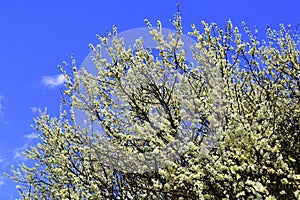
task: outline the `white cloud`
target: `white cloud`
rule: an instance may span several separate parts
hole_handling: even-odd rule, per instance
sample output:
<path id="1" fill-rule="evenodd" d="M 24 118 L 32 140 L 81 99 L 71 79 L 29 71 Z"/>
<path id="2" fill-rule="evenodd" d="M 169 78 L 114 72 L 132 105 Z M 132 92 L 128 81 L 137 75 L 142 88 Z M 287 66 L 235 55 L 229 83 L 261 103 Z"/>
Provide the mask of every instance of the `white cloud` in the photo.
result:
<path id="1" fill-rule="evenodd" d="M 38 135 L 40 134 L 34 133 L 30 133 L 32 134 L 28 134 L 24 136 L 25 138 L 30 139 L 34 139 L 38 138 Z"/>
<path id="2" fill-rule="evenodd" d="M 0 115 L 3 111 L 3 108 L 2 101 L 4 98 L 1 94 L 0 97 Z"/>
<path id="3" fill-rule="evenodd" d="M 48 76 L 43 76 L 42 79 L 42 84 L 45 84 L 43 85 L 53 88 L 51 87 L 55 87 L 61 85 L 65 82 L 66 82 L 66 78 L 62 75 L 64 74 L 58 74 L 60 75 Z"/>
<path id="4" fill-rule="evenodd" d="M 16 150 L 13 158 L 15 159 L 20 158 L 24 157 L 23 156 L 22 151 L 18 150 Z"/>
<path id="5" fill-rule="evenodd" d="M 39 108 L 37 107 L 30 107 L 31 111 L 34 113 L 38 112 Z"/>
<path id="6" fill-rule="evenodd" d="M 24 144 L 22 147 L 16 148 L 15 147 L 14 153 L 14 157 L 12 158 L 17 159 L 26 160 L 25 156 L 24 158 L 23 152 L 27 149 L 29 145 L 28 144 Z"/>
<path id="7" fill-rule="evenodd" d="M 0 176 L 0 186 L 4 185 L 4 177 L 2 176 Z"/>
<path id="8" fill-rule="evenodd" d="M 4 118 L 4 111 L 3 113 L 4 108 L 3 104 L 4 96 L 0 95 L 0 122 L 7 124 L 8 124 L 8 120 L 7 122 Z"/>

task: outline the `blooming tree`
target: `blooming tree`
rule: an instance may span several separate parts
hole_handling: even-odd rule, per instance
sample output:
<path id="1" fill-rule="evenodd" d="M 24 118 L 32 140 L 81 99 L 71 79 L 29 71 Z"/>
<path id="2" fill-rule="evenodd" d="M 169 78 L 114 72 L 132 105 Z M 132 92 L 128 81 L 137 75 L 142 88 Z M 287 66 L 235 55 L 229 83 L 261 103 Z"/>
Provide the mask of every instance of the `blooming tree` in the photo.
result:
<path id="1" fill-rule="evenodd" d="M 290 28 L 282 25 L 277 32 L 267 27 L 265 40 L 258 40 L 256 28 L 253 32 L 244 25 L 244 35 L 229 21 L 223 30 L 216 25 L 202 22 L 203 32 L 193 25 L 189 34 L 197 41 L 189 48 L 193 55 L 193 61 L 186 59 L 186 49 L 183 48 L 181 18 L 178 12 L 173 22 L 176 31 L 167 35 L 162 34 L 162 25 L 158 20 L 156 29 L 146 20 L 150 34 L 157 45 L 155 49 L 146 49 L 142 39 L 138 37 L 133 47 L 125 47 L 123 39 L 118 37 L 115 26 L 112 35 L 104 37 L 97 36 L 100 42 L 97 46 L 90 45 L 97 73 L 92 73 L 84 68 L 77 69 L 74 58 L 72 64 L 72 72 L 68 72 L 69 67 L 60 67 L 67 81 L 64 92 L 64 102 L 71 110 L 67 112 L 62 109 L 59 118 L 51 117 L 44 111 L 35 121 L 35 128 L 40 134 L 40 143 L 27 150 L 24 155 L 35 165 L 22 165 L 9 176 L 15 181 L 23 199 L 265 199 L 300 199 L 300 92 L 299 35 Z M 75 115 L 78 111 L 83 112 L 87 117 L 84 121 L 85 126 L 79 125 Z M 109 54 L 108 58 L 103 56 L 103 52 Z"/>

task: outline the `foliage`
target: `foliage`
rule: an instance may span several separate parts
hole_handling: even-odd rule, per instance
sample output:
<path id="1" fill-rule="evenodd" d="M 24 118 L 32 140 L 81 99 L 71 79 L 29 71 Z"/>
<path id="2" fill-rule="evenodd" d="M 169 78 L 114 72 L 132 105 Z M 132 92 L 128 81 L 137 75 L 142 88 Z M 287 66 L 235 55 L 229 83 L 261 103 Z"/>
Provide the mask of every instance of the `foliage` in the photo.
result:
<path id="1" fill-rule="evenodd" d="M 17 181 L 22 199 L 300 199 L 300 92 L 299 35 L 288 27 L 281 25 L 279 31 L 266 29 L 266 40 L 258 40 L 257 30 L 253 33 L 244 25 L 244 35 L 229 21 L 224 30 L 215 25 L 202 22 L 203 30 L 202 34 L 193 24 L 190 35 L 197 41 L 192 47 L 194 62 L 187 62 L 186 57 L 186 49 L 183 48 L 181 19 L 179 12 L 173 22 L 177 32 L 166 37 L 162 33 L 161 22 L 154 29 L 147 20 L 150 33 L 156 42 L 159 55 L 155 56 L 151 50 L 144 48 L 142 39 L 137 39 L 134 47 L 125 48 L 123 40 L 118 38 L 115 27 L 112 36 L 98 37 L 101 43 L 95 47 L 90 45 L 98 72 L 94 75 L 83 68 L 77 70 L 74 58 L 71 75 L 61 68 L 68 81 L 64 93 L 71 108 L 70 112 L 61 111 L 60 118 L 52 118 L 45 112 L 35 120 L 36 129 L 40 134 L 40 143 L 25 152 L 26 157 L 36 163 L 31 167 L 22 164 L 21 169 L 14 170 L 11 178 Z M 75 114 L 80 109 L 89 116 L 92 127 L 84 128 L 77 124 Z M 109 59 L 102 57 L 101 51 L 108 51 Z M 100 127 L 94 132 L 93 125 Z"/>

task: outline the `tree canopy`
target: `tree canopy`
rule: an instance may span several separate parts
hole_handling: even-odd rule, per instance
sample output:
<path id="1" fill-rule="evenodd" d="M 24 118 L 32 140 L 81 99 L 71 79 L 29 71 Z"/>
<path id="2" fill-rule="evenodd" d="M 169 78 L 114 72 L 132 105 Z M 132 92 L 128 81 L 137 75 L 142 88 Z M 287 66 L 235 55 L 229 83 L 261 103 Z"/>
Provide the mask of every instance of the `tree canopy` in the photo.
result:
<path id="1" fill-rule="evenodd" d="M 40 143 L 27 150 L 24 155 L 35 164 L 22 165 L 18 168 L 13 168 L 11 178 L 15 181 L 23 199 L 300 199 L 300 93 L 299 34 L 289 26 L 280 25 L 279 31 L 267 28 L 264 39 L 258 38 L 256 29 L 251 30 L 243 23 L 244 30 L 240 31 L 229 20 L 223 30 L 213 23 L 209 24 L 202 22 L 202 28 L 198 29 L 194 23 L 189 34 L 195 41 L 190 48 L 194 60 L 187 60 L 182 37 L 181 15 L 177 13 L 173 21 L 175 32 L 168 35 L 162 34 L 162 26 L 159 20 L 155 28 L 146 20 L 150 34 L 157 45 L 155 49 L 146 49 L 141 38 L 137 38 L 134 47 L 125 47 L 123 39 L 118 37 L 115 26 L 112 34 L 104 37 L 97 36 L 99 44 L 95 46 L 90 44 L 97 73 L 91 73 L 83 67 L 77 69 L 74 57 L 71 66 L 60 67 L 67 81 L 64 87 L 64 98 L 60 116 L 56 118 L 48 115 L 46 111 L 35 119 L 35 128 L 40 134 Z M 85 126 L 79 125 L 75 115 L 79 110 L 87 116 Z M 110 58 L 103 57 L 104 50 Z"/>

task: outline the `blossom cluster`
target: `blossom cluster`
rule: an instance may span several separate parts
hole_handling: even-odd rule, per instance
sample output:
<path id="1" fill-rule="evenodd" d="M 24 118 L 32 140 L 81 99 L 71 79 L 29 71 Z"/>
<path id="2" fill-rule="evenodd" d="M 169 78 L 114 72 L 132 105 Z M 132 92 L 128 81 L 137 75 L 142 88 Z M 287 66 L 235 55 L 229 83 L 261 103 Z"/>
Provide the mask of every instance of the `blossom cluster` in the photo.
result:
<path id="1" fill-rule="evenodd" d="M 167 35 L 163 35 L 161 22 L 157 21 L 157 28 L 153 28 L 150 22 L 146 21 L 153 39 L 157 44 L 158 55 L 154 55 L 152 50 L 144 47 L 142 38 L 137 38 L 134 46 L 126 47 L 122 38 L 118 38 L 115 26 L 112 35 L 105 37 L 97 36 L 100 42 L 98 46 L 90 45 L 97 70 L 96 75 L 83 68 L 78 70 L 74 61 L 71 75 L 61 68 L 67 81 L 65 95 L 71 109 L 69 113 L 62 111 L 58 119 L 43 113 L 36 120 L 36 130 L 40 132 L 40 143 L 25 152 L 26 157 L 34 161 L 35 165 L 31 167 L 24 165 L 19 169 L 13 169 L 12 177 L 18 184 L 22 199 L 267 199 L 300 199 L 300 93 L 299 34 L 292 32 L 291 27 L 280 26 L 279 32 L 267 28 L 266 40 L 261 40 L 244 25 L 244 36 L 229 20 L 225 29 L 221 29 L 215 24 L 202 23 L 203 29 L 202 33 L 194 24 L 190 34 L 197 42 L 189 48 L 193 54 L 194 62 L 188 62 L 182 40 L 181 18 L 179 12 L 172 21 L 176 31 Z M 100 128 L 96 130 L 90 127 L 82 128 L 76 123 L 75 110 L 80 110 L 88 116 L 86 124 L 95 124 Z M 103 57 L 103 50 L 108 54 L 109 58 Z"/>

